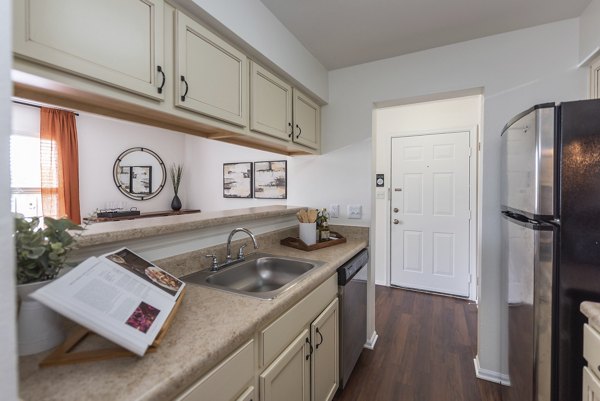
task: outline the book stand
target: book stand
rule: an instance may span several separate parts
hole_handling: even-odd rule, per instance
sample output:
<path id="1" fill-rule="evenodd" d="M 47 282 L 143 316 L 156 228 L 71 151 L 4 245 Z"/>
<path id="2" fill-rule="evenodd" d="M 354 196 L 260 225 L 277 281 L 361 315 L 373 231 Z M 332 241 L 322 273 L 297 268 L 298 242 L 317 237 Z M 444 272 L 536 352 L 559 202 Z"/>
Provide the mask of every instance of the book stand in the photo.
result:
<path id="1" fill-rule="evenodd" d="M 72 350 L 85 339 L 89 335 L 97 335 L 86 328 L 81 326 L 76 326 L 65 341 L 39 363 L 39 367 L 45 367 L 78 363 L 107 360 L 115 358 L 137 356 L 139 356 L 134 353 L 116 345 L 112 347 L 93 350 L 79 351 Z M 186 288 L 184 287 L 171 312 L 153 343 L 148 348 L 146 353 L 156 352 L 171 325 L 176 314 L 181 304 Z"/>

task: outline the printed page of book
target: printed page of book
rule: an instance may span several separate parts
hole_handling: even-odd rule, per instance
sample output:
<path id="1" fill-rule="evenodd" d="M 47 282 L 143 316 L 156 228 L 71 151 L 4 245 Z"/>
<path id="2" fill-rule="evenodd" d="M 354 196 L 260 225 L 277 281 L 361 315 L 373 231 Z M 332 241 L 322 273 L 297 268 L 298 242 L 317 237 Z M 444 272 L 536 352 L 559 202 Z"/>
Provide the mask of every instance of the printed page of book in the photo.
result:
<path id="1" fill-rule="evenodd" d="M 121 249 L 102 255 L 99 259 L 104 259 L 129 271 L 139 278 L 144 282 L 149 283 L 161 292 L 174 299 L 178 298 L 185 285 L 185 283 L 161 268 L 148 261 L 126 248 Z"/>
<path id="2" fill-rule="evenodd" d="M 35 292 L 31 296 L 53 309 L 78 323 L 133 352 L 141 356 L 153 342 L 175 304 L 175 299 L 129 271 L 104 259 L 92 257 L 82 263 L 71 271 Z"/>

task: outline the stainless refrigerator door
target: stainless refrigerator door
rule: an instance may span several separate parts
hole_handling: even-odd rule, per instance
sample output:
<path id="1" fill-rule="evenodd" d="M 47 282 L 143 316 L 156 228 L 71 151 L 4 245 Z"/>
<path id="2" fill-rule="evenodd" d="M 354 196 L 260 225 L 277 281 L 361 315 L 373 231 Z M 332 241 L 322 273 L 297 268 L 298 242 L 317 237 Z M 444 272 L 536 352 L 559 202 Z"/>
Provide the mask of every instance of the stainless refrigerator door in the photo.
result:
<path id="1" fill-rule="evenodd" d="M 510 385 L 503 388 L 503 401 L 551 401 L 551 383 L 552 361 L 551 357 L 552 321 L 552 302 L 553 250 L 554 232 L 550 226 L 544 227 L 521 222 L 503 215 L 502 224 L 502 263 L 508 282 L 508 301 L 509 369 Z"/>
<path id="2" fill-rule="evenodd" d="M 501 204 L 504 210 L 510 210 L 534 219 L 550 219 L 556 216 L 554 203 L 555 197 L 554 186 L 555 126 L 554 122 L 555 107 L 551 106 L 533 108 L 530 112 L 516 117 L 516 121 L 509 123 L 502 133 L 501 170 Z"/>

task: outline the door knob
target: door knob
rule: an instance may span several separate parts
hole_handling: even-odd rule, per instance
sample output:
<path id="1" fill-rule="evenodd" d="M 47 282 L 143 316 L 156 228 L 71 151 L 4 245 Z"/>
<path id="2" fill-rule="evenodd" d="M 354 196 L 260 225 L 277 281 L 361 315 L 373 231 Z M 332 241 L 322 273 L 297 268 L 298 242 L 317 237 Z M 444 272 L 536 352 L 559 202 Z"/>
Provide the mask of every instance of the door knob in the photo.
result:
<path id="1" fill-rule="evenodd" d="M 400 222 L 398 219 L 394 219 L 393 222 L 393 224 L 397 224 L 396 225 L 400 223 Z"/>
<path id="2" fill-rule="evenodd" d="M 398 208 L 394 208 L 393 211 L 394 213 L 398 213 L 399 211 L 399 209 Z"/>

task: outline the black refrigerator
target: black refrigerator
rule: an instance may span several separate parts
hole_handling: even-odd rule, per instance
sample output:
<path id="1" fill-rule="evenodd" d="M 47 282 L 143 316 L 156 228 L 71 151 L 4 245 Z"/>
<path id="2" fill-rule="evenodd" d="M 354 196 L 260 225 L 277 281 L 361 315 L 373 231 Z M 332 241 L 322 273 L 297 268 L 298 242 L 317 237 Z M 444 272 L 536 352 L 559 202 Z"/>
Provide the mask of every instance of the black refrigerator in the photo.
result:
<path id="1" fill-rule="evenodd" d="M 580 303 L 585 300 L 600 301 L 600 100 L 539 104 L 513 118 L 503 129 L 501 159 L 502 264 L 508 315 L 508 356 L 510 384 L 503 387 L 503 401 L 572 401 L 581 400 L 583 356 L 583 325 L 585 318 L 579 311 Z"/>

